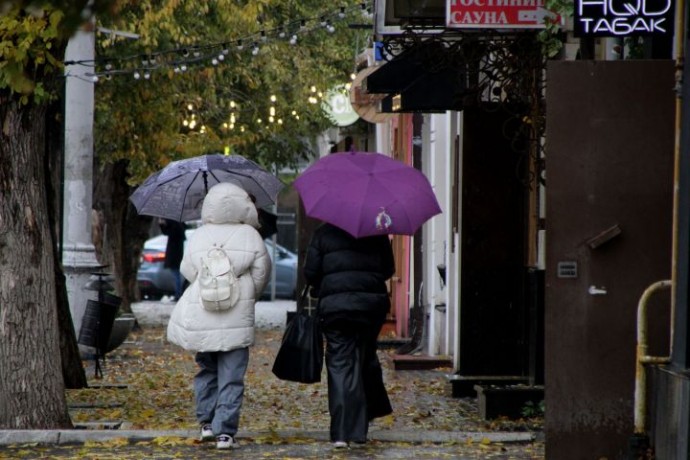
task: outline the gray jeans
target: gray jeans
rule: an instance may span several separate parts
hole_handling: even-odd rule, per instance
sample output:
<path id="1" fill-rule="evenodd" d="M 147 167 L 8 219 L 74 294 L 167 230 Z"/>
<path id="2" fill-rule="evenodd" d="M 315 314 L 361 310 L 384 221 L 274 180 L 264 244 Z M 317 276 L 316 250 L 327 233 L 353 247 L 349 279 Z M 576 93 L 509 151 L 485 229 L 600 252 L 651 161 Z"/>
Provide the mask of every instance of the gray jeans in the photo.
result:
<path id="1" fill-rule="evenodd" d="M 196 402 L 196 418 L 201 423 L 211 423 L 214 435 L 227 434 L 235 436 L 238 429 L 239 418 L 244 394 L 244 378 L 248 364 L 249 354 L 248 348 L 243 348 L 230 351 L 212 352 L 198 352 L 194 359 L 199 366 L 199 370 L 194 379 L 194 387 Z"/>

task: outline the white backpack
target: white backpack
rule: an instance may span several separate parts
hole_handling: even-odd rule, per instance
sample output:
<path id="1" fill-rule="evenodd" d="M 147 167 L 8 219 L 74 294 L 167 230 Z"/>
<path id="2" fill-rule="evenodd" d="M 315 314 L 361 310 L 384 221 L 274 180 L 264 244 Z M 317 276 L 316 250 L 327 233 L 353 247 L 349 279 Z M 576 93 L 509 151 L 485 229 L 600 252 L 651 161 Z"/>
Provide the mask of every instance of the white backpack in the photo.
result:
<path id="1" fill-rule="evenodd" d="M 227 310 L 235 306 L 239 299 L 240 291 L 238 280 L 234 272 L 229 259 L 222 245 L 220 247 L 215 246 L 208 250 L 206 255 L 201 257 L 201 267 L 199 275 L 199 288 L 202 306 L 207 310 L 212 311 L 220 311 Z"/>

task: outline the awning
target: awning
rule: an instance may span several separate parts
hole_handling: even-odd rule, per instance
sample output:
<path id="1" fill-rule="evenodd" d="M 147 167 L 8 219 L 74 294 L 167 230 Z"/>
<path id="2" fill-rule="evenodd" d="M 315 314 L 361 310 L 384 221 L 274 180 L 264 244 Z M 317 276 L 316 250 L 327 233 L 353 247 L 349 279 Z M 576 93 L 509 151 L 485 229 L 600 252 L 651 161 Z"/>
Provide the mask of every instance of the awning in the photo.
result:
<path id="1" fill-rule="evenodd" d="M 395 57 L 366 78 L 365 86 L 368 93 L 385 93 L 389 95 L 382 100 L 380 111 L 385 113 L 396 112 L 442 112 L 448 110 L 463 110 L 462 102 L 466 89 L 466 74 L 464 66 L 448 59 L 448 54 L 443 44 L 436 41 L 427 41 L 408 50 Z"/>

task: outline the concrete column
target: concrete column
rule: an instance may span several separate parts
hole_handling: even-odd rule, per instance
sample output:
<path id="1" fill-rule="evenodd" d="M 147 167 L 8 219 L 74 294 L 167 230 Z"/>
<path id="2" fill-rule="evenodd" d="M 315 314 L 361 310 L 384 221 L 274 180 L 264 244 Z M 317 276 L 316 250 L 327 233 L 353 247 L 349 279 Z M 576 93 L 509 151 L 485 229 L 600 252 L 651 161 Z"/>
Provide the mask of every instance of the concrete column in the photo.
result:
<path id="1" fill-rule="evenodd" d="M 97 292 L 85 289 L 92 272 L 98 271 L 99 267 L 91 237 L 93 146 L 94 85 L 87 73 L 95 72 L 91 65 L 66 65 L 65 119 L 64 201 L 62 263 L 65 271 L 70 308 L 75 328 L 78 336 L 88 299 L 95 299 Z M 95 33 L 80 30 L 69 41 L 65 55 L 65 61 L 92 61 L 95 57 Z"/>

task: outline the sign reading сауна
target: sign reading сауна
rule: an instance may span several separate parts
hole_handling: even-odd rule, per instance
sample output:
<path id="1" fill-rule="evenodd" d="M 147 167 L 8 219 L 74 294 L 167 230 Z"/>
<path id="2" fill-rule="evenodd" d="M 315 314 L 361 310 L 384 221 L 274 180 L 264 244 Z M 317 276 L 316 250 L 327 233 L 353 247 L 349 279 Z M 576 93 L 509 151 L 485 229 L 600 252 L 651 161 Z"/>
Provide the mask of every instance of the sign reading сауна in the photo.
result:
<path id="1" fill-rule="evenodd" d="M 665 35 L 673 33 L 673 0 L 575 0 L 575 10 L 574 27 L 576 36 L 591 36 L 614 37 L 653 35 Z"/>

